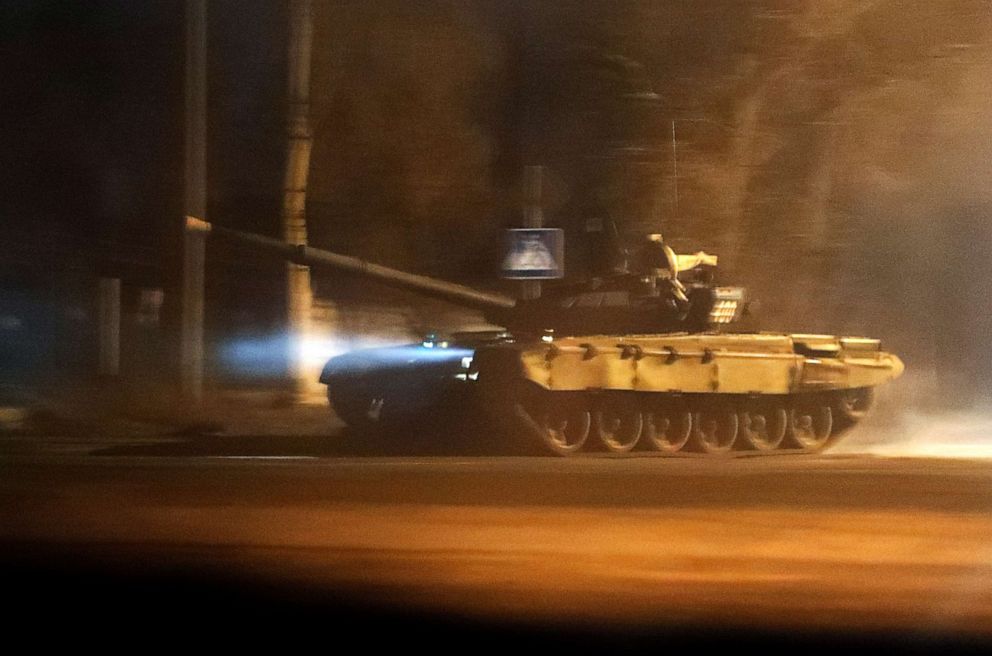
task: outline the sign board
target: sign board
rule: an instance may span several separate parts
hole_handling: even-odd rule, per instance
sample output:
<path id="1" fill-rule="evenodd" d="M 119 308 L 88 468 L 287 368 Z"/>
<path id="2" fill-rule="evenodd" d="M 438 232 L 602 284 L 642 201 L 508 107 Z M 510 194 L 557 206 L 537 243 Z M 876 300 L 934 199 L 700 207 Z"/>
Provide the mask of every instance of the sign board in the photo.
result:
<path id="1" fill-rule="evenodd" d="M 510 279 L 555 279 L 564 277 L 564 235 L 562 229 L 552 228 L 521 228 L 506 230 L 506 249 L 501 268 L 503 277 Z"/>

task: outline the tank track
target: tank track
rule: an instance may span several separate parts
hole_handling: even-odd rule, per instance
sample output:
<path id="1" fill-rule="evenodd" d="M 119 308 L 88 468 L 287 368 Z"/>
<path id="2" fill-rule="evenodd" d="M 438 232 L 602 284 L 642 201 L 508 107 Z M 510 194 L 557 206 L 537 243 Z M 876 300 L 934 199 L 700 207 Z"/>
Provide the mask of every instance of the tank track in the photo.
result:
<path id="1" fill-rule="evenodd" d="M 551 453 L 560 456 L 572 456 L 597 450 L 618 456 L 647 451 L 670 456 L 693 453 L 711 456 L 723 456 L 743 452 L 758 454 L 787 453 L 816 453 L 830 447 L 862 419 L 873 404 L 873 388 L 864 388 L 781 395 L 660 394 L 629 392 L 552 392 L 535 388 L 522 393 L 514 404 L 514 415 L 519 425 Z"/>

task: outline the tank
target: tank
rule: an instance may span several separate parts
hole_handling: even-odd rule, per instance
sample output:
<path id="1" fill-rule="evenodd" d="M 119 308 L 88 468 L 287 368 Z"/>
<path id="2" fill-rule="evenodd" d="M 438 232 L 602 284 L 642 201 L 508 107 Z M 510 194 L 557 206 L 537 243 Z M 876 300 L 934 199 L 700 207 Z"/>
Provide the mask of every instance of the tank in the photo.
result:
<path id="1" fill-rule="evenodd" d="M 421 342 L 402 346 L 359 350 L 329 359 L 320 376 L 336 414 L 352 428 L 400 431 L 412 419 L 471 408 L 472 416 L 528 439 L 552 455 L 569 456 L 597 448 L 613 454 L 629 454 L 638 447 L 669 455 L 690 451 L 715 456 L 745 449 L 757 453 L 813 453 L 828 448 L 858 423 L 872 407 L 875 388 L 900 376 L 905 367 L 898 357 L 883 350 L 877 338 L 756 331 L 749 326 L 749 302 L 745 289 L 716 283 L 716 257 L 701 252 L 682 256 L 655 244 L 637 266 L 577 284 L 547 285 L 541 298 L 526 301 L 380 266 L 353 257 L 214 226 L 211 233 L 260 247 L 303 265 L 328 266 L 481 310 L 500 329 L 427 337 Z"/>

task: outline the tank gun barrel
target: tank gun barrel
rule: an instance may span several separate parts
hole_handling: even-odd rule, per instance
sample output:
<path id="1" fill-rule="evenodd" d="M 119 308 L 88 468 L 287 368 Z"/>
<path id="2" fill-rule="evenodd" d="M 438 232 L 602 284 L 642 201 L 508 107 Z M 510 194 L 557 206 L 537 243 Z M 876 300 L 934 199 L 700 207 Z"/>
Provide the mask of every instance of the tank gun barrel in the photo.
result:
<path id="1" fill-rule="evenodd" d="M 508 309 L 515 307 L 517 303 L 513 298 L 502 294 L 486 292 L 462 285 L 411 273 L 372 263 L 359 258 L 309 246 L 288 243 L 274 238 L 215 225 L 192 217 L 187 217 L 187 229 L 202 231 L 232 242 L 244 244 L 271 253 L 298 264 L 318 267 L 324 266 L 378 280 L 390 286 L 413 291 L 454 302 L 461 305 L 479 309 L 503 308 Z"/>

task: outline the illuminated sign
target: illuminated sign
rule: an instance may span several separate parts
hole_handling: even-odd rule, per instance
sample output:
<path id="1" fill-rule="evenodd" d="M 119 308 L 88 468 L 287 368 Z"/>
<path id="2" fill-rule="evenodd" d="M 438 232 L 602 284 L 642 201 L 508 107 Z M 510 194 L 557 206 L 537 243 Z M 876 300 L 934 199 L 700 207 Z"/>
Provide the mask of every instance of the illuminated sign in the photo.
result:
<path id="1" fill-rule="evenodd" d="M 501 268 L 503 277 L 511 279 L 555 279 L 564 277 L 564 237 L 563 230 L 554 228 L 523 228 L 506 230 L 506 249 Z"/>

